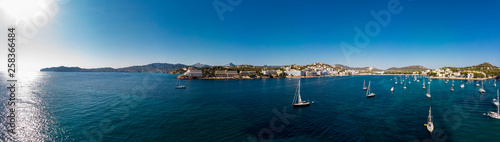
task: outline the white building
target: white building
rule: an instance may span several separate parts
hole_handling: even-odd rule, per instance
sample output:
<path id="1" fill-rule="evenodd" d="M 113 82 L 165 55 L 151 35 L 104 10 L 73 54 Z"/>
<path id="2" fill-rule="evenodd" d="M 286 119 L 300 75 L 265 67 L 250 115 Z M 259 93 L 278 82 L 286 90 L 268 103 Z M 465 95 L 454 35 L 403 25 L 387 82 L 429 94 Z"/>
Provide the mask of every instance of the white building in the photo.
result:
<path id="1" fill-rule="evenodd" d="M 186 76 L 203 76 L 203 72 L 200 70 L 189 69 L 183 74 Z"/>
<path id="2" fill-rule="evenodd" d="M 474 78 L 474 74 L 472 73 L 468 73 L 467 76 L 467 78 Z"/>
<path id="3" fill-rule="evenodd" d="M 260 72 L 264 75 L 278 74 L 276 75 L 278 75 L 282 73 L 282 71 L 280 70 L 263 70 Z"/>
<path id="4" fill-rule="evenodd" d="M 285 73 L 289 76 L 303 76 L 306 74 L 302 71 L 298 71 L 297 70 L 293 71 L 285 71 Z"/>

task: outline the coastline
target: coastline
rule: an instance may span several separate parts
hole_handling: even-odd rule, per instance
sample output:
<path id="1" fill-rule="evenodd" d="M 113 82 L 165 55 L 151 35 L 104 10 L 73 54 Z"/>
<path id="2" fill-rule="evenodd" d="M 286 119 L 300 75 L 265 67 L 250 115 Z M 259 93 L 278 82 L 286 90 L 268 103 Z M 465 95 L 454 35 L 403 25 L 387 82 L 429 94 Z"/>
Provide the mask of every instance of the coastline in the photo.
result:
<path id="1" fill-rule="evenodd" d="M 333 77 L 352 76 L 371 75 L 384 75 L 382 76 L 390 75 L 388 76 L 393 75 L 397 76 L 400 75 L 409 75 L 407 74 L 361 74 L 349 75 L 345 75 L 325 76 L 297 76 L 277 77 L 273 78 L 267 77 L 258 77 L 254 78 L 248 77 L 204 77 L 196 78 L 180 77 L 183 75 L 181 74 L 175 78 L 180 79 L 185 79 L 192 80 L 196 79 L 209 80 L 227 80 L 250 79 L 270 79 L 289 78 L 316 78 Z M 435 79 L 442 79 L 461 80 L 485 80 L 494 79 L 497 77 L 481 78 L 459 78 L 441 77 L 430 77 L 428 78 Z M 428 76 L 426 75 L 419 75 L 422 76 Z"/>
<path id="2" fill-rule="evenodd" d="M 495 77 L 483 78 L 457 78 L 443 77 L 429 77 L 432 79 L 444 79 L 459 80 L 484 80 L 495 79 Z"/>

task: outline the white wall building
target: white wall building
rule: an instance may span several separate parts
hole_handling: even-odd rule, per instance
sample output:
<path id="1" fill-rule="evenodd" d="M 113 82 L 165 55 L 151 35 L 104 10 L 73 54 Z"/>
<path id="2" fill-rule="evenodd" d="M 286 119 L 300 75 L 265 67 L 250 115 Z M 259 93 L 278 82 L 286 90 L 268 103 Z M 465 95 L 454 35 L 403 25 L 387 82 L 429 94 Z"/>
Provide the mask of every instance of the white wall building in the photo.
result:
<path id="1" fill-rule="evenodd" d="M 186 76 L 203 76 L 203 72 L 200 70 L 189 69 L 183 74 Z"/>
<path id="2" fill-rule="evenodd" d="M 285 71 L 285 73 L 289 76 L 303 76 L 306 74 L 302 71 L 298 71 L 297 70 L 293 71 Z"/>

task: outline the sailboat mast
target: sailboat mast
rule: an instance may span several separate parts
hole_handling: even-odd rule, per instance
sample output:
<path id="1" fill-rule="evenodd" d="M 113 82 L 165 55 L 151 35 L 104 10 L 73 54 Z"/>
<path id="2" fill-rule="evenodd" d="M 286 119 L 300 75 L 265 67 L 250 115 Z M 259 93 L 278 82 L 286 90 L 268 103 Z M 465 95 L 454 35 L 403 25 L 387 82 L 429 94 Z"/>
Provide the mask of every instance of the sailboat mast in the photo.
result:
<path id="1" fill-rule="evenodd" d="M 367 95 L 371 93 L 370 92 L 371 81 L 369 81 L 368 92 L 367 90 Z"/>
<path id="2" fill-rule="evenodd" d="M 430 95 L 430 85 L 429 83 L 428 92 Z"/>
<path id="3" fill-rule="evenodd" d="M 298 92 L 298 103 L 301 103 L 302 102 L 300 94 L 300 81 L 299 79 Z"/>
<path id="4" fill-rule="evenodd" d="M 431 123 L 432 121 L 431 110 L 431 106 L 429 110 L 429 114 L 428 118 Z"/>

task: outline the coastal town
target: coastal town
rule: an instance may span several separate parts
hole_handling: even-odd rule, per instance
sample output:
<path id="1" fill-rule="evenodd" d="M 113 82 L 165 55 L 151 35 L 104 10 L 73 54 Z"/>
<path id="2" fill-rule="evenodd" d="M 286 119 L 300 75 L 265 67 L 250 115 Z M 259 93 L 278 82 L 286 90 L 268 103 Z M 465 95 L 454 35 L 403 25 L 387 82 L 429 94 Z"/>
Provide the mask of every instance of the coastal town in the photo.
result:
<path id="1" fill-rule="evenodd" d="M 481 80 L 493 78 L 500 76 L 500 68 L 492 65 L 486 62 L 482 64 L 469 67 L 458 68 L 452 67 L 446 67 L 435 69 L 430 69 L 420 66 L 414 66 L 399 68 L 391 68 L 387 70 L 379 70 L 373 67 L 357 68 L 353 68 L 341 65 L 331 65 L 323 63 L 315 63 L 308 65 L 290 65 L 278 67 L 257 66 L 247 65 L 235 65 L 229 64 L 225 66 L 219 66 L 198 68 L 190 66 L 182 68 L 185 72 L 177 77 L 180 79 L 253 79 L 276 78 L 301 78 L 324 77 L 340 76 L 359 75 L 389 75 L 394 74 L 417 75 L 423 75 L 438 79 L 438 78 L 447 79 L 460 79 Z"/>

